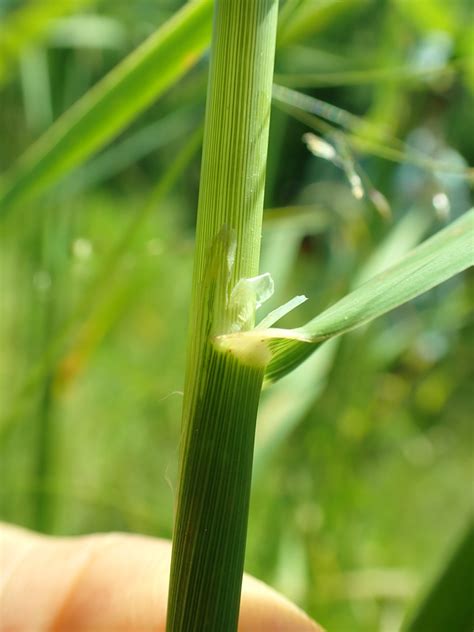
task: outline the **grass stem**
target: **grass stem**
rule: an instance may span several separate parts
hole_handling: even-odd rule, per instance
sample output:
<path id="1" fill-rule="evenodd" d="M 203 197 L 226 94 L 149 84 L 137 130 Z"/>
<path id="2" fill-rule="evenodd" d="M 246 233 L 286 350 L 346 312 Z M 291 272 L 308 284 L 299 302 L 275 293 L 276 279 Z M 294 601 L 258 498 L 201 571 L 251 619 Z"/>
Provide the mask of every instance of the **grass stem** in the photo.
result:
<path id="1" fill-rule="evenodd" d="M 277 0 L 216 0 L 198 213 L 187 371 L 184 400 L 179 492 L 174 538 L 167 626 L 168 632 L 233 630 L 237 628 L 245 547 L 256 415 L 265 365 L 257 354 L 243 358 L 214 347 L 213 337 L 238 327 L 249 328 L 254 325 L 255 297 L 239 303 L 230 301 L 231 291 L 240 279 L 256 276 L 258 272 L 277 13 Z M 242 321 L 242 312 L 249 315 Z"/>

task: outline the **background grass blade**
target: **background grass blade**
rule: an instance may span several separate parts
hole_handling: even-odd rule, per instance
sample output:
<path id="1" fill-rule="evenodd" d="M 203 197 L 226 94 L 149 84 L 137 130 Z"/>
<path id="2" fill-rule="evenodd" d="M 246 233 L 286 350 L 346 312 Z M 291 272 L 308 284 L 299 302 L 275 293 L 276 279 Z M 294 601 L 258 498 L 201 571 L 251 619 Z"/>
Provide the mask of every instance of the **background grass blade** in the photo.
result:
<path id="1" fill-rule="evenodd" d="M 25 153 L 12 170 L 5 175 L 0 183 L 0 213 L 40 192 L 85 160 L 120 132 L 135 116 L 149 105 L 178 79 L 197 61 L 209 42 L 211 26 L 212 0 L 196 0 L 188 4 L 95 86 L 62 117 Z"/>
<path id="2" fill-rule="evenodd" d="M 282 330 L 274 335 L 269 344 L 273 352 L 273 357 L 266 369 L 266 381 L 275 381 L 300 364 L 314 349 L 322 341 L 343 334 L 372 320 L 425 292 L 474 264 L 474 208 L 415 249 L 399 263 L 370 280 L 302 327 L 293 330 Z M 272 330 L 268 329 L 268 337 L 272 338 Z M 288 338 L 284 338 L 287 331 Z"/>
<path id="3" fill-rule="evenodd" d="M 273 453 L 282 445 L 324 390 L 337 352 L 337 341 L 333 340 L 321 345 L 304 364 L 269 389 L 265 390 L 259 407 L 254 458 L 254 481 L 261 475 Z"/>
<path id="4" fill-rule="evenodd" d="M 455 548 L 431 589 L 423 600 L 414 614 L 403 628 L 404 632 L 443 632 L 447 630 L 455 630 L 459 632 L 470 632 L 474 626 L 473 579 L 474 557 L 474 523 L 470 520 L 468 526 L 464 531 Z"/>
<path id="5" fill-rule="evenodd" d="M 362 4 L 361 0 L 346 0 L 342 2 L 337 0 L 327 0 L 324 2 L 314 2 L 310 0 L 303 0 L 299 2 L 289 2 L 278 31 L 278 45 L 285 46 L 304 40 L 328 27 L 331 22 L 334 21 L 350 7 Z"/>
<path id="6" fill-rule="evenodd" d="M 184 118 L 188 112 L 193 113 L 189 108 L 183 107 L 148 125 L 121 141 L 116 143 L 89 162 L 71 178 L 70 188 L 75 193 L 98 185 L 137 162 L 145 156 L 168 144 L 176 138 L 188 137 L 192 130 L 200 126 L 200 120 L 197 116 Z"/>
<path id="7" fill-rule="evenodd" d="M 71 369 L 65 370 L 74 358 L 74 374 L 78 373 L 100 339 L 106 332 L 111 323 L 97 327 L 97 320 L 103 320 L 99 313 L 105 313 L 105 320 L 109 319 L 110 304 L 121 300 L 124 292 L 123 281 L 119 278 L 124 259 L 131 248 L 136 237 L 148 217 L 163 203 L 163 199 L 176 182 L 200 147 L 202 139 L 202 125 L 190 137 L 188 141 L 160 177 L 147 200 L 130 220 L 125 229 L 106 257 L 99 271 L 69 319 L 60 326 L 51 337 L 38 362 L 31 367 L 11 406 L 0 418 L 0 445 L 4 436 L 15 422 L 22 418 L 23 409 L 32 393 L 49 373 L 55 373 L 59 382 L 72 381 Z M 67 381 L 63 378 L 67 373 Z"/>
<path id="8" fill-rule="evenodd" d="M 415 83 L 424 78 L 442 75 L 448 75 L 454 71 L 453 65 L 446 64 L 430 68 L 413 69 L 409 67 L 377 68 L 361 70 L 333 72 L 329 73 L 287 74 L 276 75 L 275 80 L 277 83 L 287 87 L 298 88 L 330 87 L 344 85 L 357 85 L 374 83 L 395 81 L 400 82 Z"/>

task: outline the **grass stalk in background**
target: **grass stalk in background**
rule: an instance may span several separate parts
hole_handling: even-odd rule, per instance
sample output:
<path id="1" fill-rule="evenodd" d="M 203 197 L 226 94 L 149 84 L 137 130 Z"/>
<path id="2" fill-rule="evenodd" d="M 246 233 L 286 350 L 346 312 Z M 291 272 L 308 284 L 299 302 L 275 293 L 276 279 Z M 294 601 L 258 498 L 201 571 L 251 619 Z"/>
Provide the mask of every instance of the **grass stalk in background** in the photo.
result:
<path id="1" fill-rule="evenodd" d="M 91 351 L 90 345 L 85 343 L 84 331 L 88 329 L 97 317 L 97 312 L 106 304 L 114 301 L 114 284 L 125 256 L 143 224 L 152 212 L 159 208 L 165 197 L 176 183 L 200 147 L 202 139 L 202 125 L 189 136 L 190 137 L 160 177 L 145 203 L 133 216 L 120 237 L 106 257 L 91 286 L 80 301 L 71 317 L 61 324 L 50 338 L 39 360 L 33 364 L 17 393 L 9 410 L 0 416 L 0 445 L 7 431 L 22 417 L 23 408 L 34 391 L 51 374 L 68 364 L 73 355 L 77 371 L 78 352 L 80 359 L 79 364 L 83 364 L 85 358 Z M 69 380 L 72 375 L 67 371 Z"/>
<path id="2" fill-rule="evenodd" d="M 199 630 L 233 630 L 237 627 L 243 569 L 256 415 L 266 358 L 257 352 L 239 355 L 215 348 L 213 338 L 221 333 L 249 329 L 254 326 L 255 296 L 244 290 L 231 292 L 238 282 L 258 274 L 263 203 L 277 15 L 277 0 L 217 0 L 215 13 L 199 201 L 187 371 L 184 400 L 179 493 L 173 547 L 167 629 L 171 632 Z"/>

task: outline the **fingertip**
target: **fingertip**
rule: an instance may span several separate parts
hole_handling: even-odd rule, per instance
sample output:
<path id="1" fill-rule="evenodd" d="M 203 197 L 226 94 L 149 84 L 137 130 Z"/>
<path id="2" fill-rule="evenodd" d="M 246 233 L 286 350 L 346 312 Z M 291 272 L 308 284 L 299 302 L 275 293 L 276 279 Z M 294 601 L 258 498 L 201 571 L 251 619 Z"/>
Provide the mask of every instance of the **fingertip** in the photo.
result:
<path id="1" fill-rule="evenodd" d="M 0 524 L 3 590 L 2 606 L 3 616 L 7 614 L 13 629 L 28 630 L 28 622 L 42 623 L 51 630 L 72 630 L 111 629 L 123 631 L 165 631 L 166 611 L 171 550 L 171 542 L 143 536 L 124 534 L 102 534 L 72 538 L 51 538 L 35 534 L 23 529 Z M 238 632 L 323 632 L 322 628 L 286 598 L 255 578 L 244 575 Z M 28 602 L 24 603 L 25 592 L 30 595 Z M 8 555 L 9 573 L 5 563 Z"/>
<path id="2" fill-rule="evenodd" d="M 243 583 L 241 609 L 239 624 L 239 632 L 254 632 L 258 630 L 265 632 L 325 632 L 322 628 L 317 624 L 304 612 L 282 595 L 260 581 L 245 574 Z"/>

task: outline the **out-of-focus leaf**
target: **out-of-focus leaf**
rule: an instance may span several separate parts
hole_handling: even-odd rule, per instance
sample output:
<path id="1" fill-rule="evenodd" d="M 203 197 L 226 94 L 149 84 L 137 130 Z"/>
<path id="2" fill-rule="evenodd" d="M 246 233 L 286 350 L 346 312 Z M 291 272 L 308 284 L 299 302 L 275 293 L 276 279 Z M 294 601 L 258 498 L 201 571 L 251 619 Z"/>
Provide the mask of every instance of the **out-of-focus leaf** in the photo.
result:
<path id="1" fill-rule="evenodd" d="M 467 529 L 462 535 L 453 553 L 431 588 L 415 612 L 403 627 L 404 632 L 444 632 L 451 630 L 458 632 L 471 632 L 474 628 L 474 523 L 470 521 Z"/>
<path id="2" fill-rule="evenodd" d="M 390 232 L 386 238 L 375 250 L 356 277 L 352 286 L 354 289 L 367 281 L 376 275 L 382 272 L 405 256 L 407 252 L 416 246 L 421 240 L 428 230 L 429 226 L 433 223 L 433 214 L 422 209 L 410 209 L 405 215 Z"/>
<path id="3" fill-rule="evenodd" d="M 307 234 L 318 234 L 328 229 L 334 220 L 329 211 L 325 208 L 315 205 L 313 206 L 292 206 L 265 210 L 263 218 L 263 235 L 261 261 L 261 270 L 270 273 L 275 283 L 275 294 L 260 308 L 259 315 L 264 316 L 274 309 L 285 300 L 283 295 L 303 238 Z"/>
<path id="4" fill-rule="evenodd" d="M 144 221 L 158 206 L 187 166 L 201 144 L 203 130 L 201 126 L 192 135 L 161 176 L 146 202 L 132 218 L 117 242 L 113 247 L 87 293 L 79 303 L 72 317 L 62 325 L 52 338 L 38 363 L 32 367 L 23 384 L 15 398 L 10 410 L 6 412 L 0 424 L 0 437 L 18 419 L 27 399 L 31 392 L 51 369 L 61 364 L 59 382 L 69 381 L 83 366 L 107 330 L 114 322 L 108 318 L 108 301 L 122 301 L 122 292 L 115 293 L 117 277 L 121 263 Z M 93 322 L 99 308 L 102 309 L 105 327 L 96 327 Z"/>
<path id="5" fill-rule="evenodd" d="M 400 12 L 408 17 L 419 29 L 445 32 L 456 34 L 459 21 L 462 17 L 463 12 L 465 13 L 464 17 L 469 23 L 469 3 L 455 2 L 451 2 L 447 3 L 442 0 L 432 0 L 423 3 L 417 2 L 408 2 L 405 0 L 397 0 L 395 4 Z"/>
<path id="6" fill-rule="evenodd" d="M 13 65 L 23 53 L 25 49 L 43 39 L 54 26 L 56 19 L 76 11 L 91 4 L 93 0 L 57 0 L 51 1 L 35 0 L 27 3 L 21 8 L 11 13 L 0 25 L 0 84 L 6 80 Z"/>
<path id="7" fill-rule="evenodd" d="M 319 2 L 315 2 L 312 0 L 304 0 L 298 3 L 288 3 L 288 8 L 285 12 L 279 26 L 277 42 L 279 47 L 301 41 L 325 28 L 342 14 L 355 7 L 364 4 L 366 0 L 323 0 Z"/>
<path id="8" fill-rule="evenodd" d="M 71 48 L 80 48 L 119 49 L 126 41 L 126 30 L 117 20 L 98 15 L 79 15 L 57 20 L 48 41 L 49 46 Z"/>
<path id="9" fill-rule="evenodd" d="M 325 388 L 330 370 L 338 347 L 337 341 L 333 340 L 321 345 L 317 350 L 306 362 L 267 391 L 264 391 L 259 409 L 254 457 L 254 479 L 256 479 L 264 469 L 268 459 L 271 455 L 284 441 L 308 411 L 313 403 L 319 396 Z"/>
<path id="10" fill-rule="evenodd" d="M 21 72 L 20 72 L 26 121 L 28 128 L 37 132 L 41 132 L 50 125 L 53 119 L 53 109 L 51 95 L 51 85 L 46 50 L 39 48 L 37 49 L 30 49 L 22 55 L 20 62 Z"/>
<path id="11" fill-rule="evenodd" d="M 0 212 L 6 210 L 46 188 L 66 173 L 83 162 L 98 149 L 115 136 L 140 112 L 182 76 L 198 59 L 208 44 L 210 38 L 212 10 L 213 6 L 211 0 L 196 0 L 189 3 L 95 86 L 46 132 L 22 157 L 11 171 L 0 182 Z"/>
<path id="12" fill-rule="evenodd" d="M 421 81 L 429 82 L 441 77 L 453 76 L 453 65 L 445 64 L 439 66 L 424 68 L 401 67 L 358 70 L 353 70 L 325 73 L 317 73 L 281 74 L 274 76 L 278 84 L 294 88 L 300 88 L 359 85 L 386 82 L 393 82 L 417 84 Z"/>
<path id="13" fill-rule="evenodd" d="M 68 187 L 68 191 L 72 190 L 74 193 L 97 185 L 137 162 L 145 156 L 180 137 L 189 136 L 191 130 L 196 128 L 196 120 L 189 116 L 191 110 L 188 106 L 177 110 L 135 132 L 120 142 L 115 144 L 89 162 L 71 178 L 71 183 Z"/>

